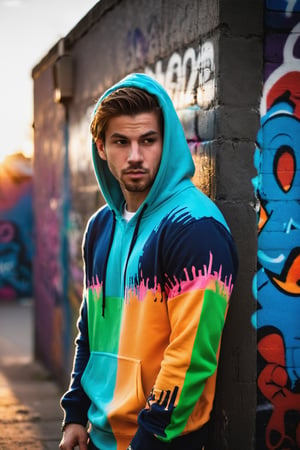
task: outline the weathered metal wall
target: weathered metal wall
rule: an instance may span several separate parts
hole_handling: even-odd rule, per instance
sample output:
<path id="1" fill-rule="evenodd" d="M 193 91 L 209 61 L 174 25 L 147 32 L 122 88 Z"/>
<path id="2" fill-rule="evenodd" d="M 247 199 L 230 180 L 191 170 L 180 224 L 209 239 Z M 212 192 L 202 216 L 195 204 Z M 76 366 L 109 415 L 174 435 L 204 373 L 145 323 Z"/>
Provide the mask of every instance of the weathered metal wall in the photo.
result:
<path id="1" fill-rule="evenodd" d="M 255 158 L 255 163 L 258 173 L 254 183 L 260 201 L 258 245 L 258 269 L 254 282 L 254 290 L 258 305 L 258 311 L 253 317 L 253 323 L 258 332 L 258 392 L 256 448 L 260 450 L 300 449 L 300 244 L 300 174 L 299 170 L 300 150 L 300 2 L 288 2 L 276 0 L 267 0 L 265 14 L 264 79 L 264 87 L 260 110 L 261 116 L 261 124 L 257 137 L 257 148 Z"/>
<path id="2" fill-rule="evenodd" d="M 81 298 L 82 275 L 81 246 L 82 234 L 88 217 L 102 202 L 93 172 L 90 151 L 89 119 L 96 100 L 103 91 L 124 76 L 133 71 L 147 72 L 159 80 L 168 90 L 178 111 L 197 168 L 194 182 L 217 202 L 228 220 L 237 243 L 240 259 L 240 273 L 233 297 L 224 334 L 210 449 L 249 450 L 253 448 L 255 433 L 256 391 L 256 333 L 250 322 L 255 306 L 252 290 L 252 280 L 256 270 L 257 250 L 255 199 L 251 180 L 255 175 L 253 160 L 256 134 L 259 127 L 259 105 L 262 81 L 263 2 L 259 0 L 239 2 L 232 0 L 101 0 L 65 38 L 63 50 L 60 45 L 54 46 L 33 71 L 35 108 L 35 206 L 37 247 L 34 278 L 36 309 L 36 354 L 62 382 L 66 383 L 71 366 L 75 325 Z M 54 103 L 53 67 L 59 53 L 69 53 L 73 62 L 73 96 L 63 104 Z"/>

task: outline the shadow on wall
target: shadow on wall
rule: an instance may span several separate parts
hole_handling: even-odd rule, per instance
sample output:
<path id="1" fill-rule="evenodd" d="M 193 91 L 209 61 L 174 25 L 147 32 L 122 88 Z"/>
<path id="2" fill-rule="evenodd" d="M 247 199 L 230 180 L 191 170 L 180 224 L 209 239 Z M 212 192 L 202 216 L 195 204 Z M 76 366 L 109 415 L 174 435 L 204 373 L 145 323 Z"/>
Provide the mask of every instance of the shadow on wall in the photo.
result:
<path id="1" fill-rule="evenodd" d="M 32 268 L 33 238 L 32 185 L 32 173 L 31 160 L 18 153 L 16 154 L 7 156 L 0 164 L 0 299 L 12 299 L 24 297 L 30 297 L 32 294 Z"/>

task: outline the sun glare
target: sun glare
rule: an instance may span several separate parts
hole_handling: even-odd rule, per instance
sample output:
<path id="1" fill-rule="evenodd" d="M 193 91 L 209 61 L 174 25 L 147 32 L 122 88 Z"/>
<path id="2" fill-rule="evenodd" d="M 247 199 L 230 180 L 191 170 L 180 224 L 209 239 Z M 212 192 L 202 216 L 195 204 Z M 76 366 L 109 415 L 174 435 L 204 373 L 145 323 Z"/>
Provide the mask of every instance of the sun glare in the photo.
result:
<path id="1" fill-rule="evenodd" d="M 21 150 L 21 148 L 18 150 L 7 150 L 4 148 L 1 149 L 1 146 L 0 149 L 0 164 L 8 157 L 15 154 L 23 154 L 24 157 L 28 158 L 32 158 L 33 154 L 32 142 L 28 141 L 24 143 Z"/>
<path id="2" fill-rule="evenodd" d="M 1 151 L 0 149 L 0 163 L 2 163 L 8 155 L 12 153 L 9 152 Z"/>
<path id="3" fill-rule="evenodd" d="M 0 20 L 1 62 L 5 61 L 4 67 L 0 72 L 0 121 L 1 125 L 0 146 L 0 163 L 4 161 L 7 156 L 14 154 L 22 154 L 28 158 L 33 158 L 33 81 L 31 77 L 32 68 L 38 63 L 61 36 L 65 36 L 80 19 L 96 4 L 97 0 L 74 1 L 70 0 L 54 0 L 50 2 L 38 0 L 0 0 Z M 31 32 L 28 33 L 28 26 L 29 22 Z"/>

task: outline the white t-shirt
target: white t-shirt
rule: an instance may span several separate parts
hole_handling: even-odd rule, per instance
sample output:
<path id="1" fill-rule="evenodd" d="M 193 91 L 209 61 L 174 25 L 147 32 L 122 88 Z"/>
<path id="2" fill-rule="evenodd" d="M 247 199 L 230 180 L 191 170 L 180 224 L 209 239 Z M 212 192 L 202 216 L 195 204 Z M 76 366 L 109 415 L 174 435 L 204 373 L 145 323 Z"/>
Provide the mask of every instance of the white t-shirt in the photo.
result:
<path id="1" fill-rule="evenodd" d="M 125 203 L 123 210 L 123 218 L 128 222 L 130 221 L 135 214 L 137 212 L 129 212 L 126 207 L 126 205 Z"/>

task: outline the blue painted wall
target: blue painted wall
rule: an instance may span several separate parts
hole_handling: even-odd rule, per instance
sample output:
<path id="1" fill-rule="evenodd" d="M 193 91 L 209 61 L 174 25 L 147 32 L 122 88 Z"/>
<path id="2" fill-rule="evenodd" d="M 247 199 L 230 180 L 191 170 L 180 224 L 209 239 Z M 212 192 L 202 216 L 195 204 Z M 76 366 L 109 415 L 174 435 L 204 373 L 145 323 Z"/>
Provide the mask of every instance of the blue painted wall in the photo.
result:
<path id="1" fill-rule="evenodd" d="M 258 333 L 258 376 L 257 383 L 258 391 L 256 448 L 260 450 L 300 449 L 300 169 L 300 1 L 290 1 L 270 0 L 265 3 L 264 90 L 260 108 L 261 124 L 257 137 L 257 147 L 255 155 L 255 165 L 258 175 L 253 181 L 260 204 L 258 220 L 258 270 L 253 284 L 258 306 L 257 312 L 252 319 Z"/>

